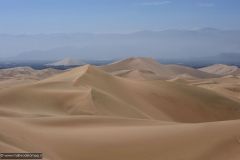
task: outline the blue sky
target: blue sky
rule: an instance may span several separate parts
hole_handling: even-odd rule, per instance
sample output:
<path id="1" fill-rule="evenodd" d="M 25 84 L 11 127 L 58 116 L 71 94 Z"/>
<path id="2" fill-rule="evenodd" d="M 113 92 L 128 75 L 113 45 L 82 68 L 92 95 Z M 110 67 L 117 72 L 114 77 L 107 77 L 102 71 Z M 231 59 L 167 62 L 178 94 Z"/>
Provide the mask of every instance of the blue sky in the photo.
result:
<path id="1" fill-rule="evenodd" d="M 96 32 L 98 33 L 119 32 L 129 32 L 141 30 L 183 29 L 192 29 L 206 27 L 212 27 L 226 29 L 240 29 L 240 0 L 0 0 L 0 33 L 20 34 L 53 33 Z"/>

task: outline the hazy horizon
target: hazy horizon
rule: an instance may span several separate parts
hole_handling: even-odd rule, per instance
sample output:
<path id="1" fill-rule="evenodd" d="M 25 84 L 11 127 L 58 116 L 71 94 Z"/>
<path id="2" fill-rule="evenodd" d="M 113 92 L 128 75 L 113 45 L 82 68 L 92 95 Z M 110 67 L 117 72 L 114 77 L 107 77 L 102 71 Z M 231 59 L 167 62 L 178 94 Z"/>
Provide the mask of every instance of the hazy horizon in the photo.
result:
<path id="1" fill-rule="evenodd" d="M 180 1 L 174 0 L 124 0 L 120 1 L 116 0 L 104 0 L 100 1 L 94 0 L 43 0 L 39 1 L 29 0 L 0 0 L 0 58 L 21 59 L 60 59 L 66 57 L 85 59 L 107 59 L 122 58 L 134 56 L 144 56 L 158 58 L 179 58 L 212 56 L 223 53 L 240 53 L 240 49 L 239 45 L 240 41 L 240 12 L 238 8 L 240 1 L 234 0 L 227 1 L 221 0 L 184 0 Z"/>

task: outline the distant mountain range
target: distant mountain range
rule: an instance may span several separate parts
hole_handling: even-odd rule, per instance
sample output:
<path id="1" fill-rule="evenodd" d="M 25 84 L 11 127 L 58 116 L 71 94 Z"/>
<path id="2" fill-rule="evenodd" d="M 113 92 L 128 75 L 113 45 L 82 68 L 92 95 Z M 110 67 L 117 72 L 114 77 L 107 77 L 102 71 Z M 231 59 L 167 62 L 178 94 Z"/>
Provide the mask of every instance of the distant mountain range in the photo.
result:
<path id="1" fill-rule="evenodd" d="M 192 57 L 207 57 L 216 55 L 220 53 L 240 53 L 240 30 L 221 30 L 213 28 L 202 28 L 204 29 L 192 30 L 174 30 L 152 31 L 142 31 L 125 34 L 50 34 L 28 35 L 0 35 L 0 56 L 8 56 L 12 60 L 49 60 L 53 61 L 67 57 L 82 59 L 93 59 L 98 60 L 105 59 L 122 58 L 134 56 L 145 56 L 157 58 L 175 58 L 173 59 Z"/>

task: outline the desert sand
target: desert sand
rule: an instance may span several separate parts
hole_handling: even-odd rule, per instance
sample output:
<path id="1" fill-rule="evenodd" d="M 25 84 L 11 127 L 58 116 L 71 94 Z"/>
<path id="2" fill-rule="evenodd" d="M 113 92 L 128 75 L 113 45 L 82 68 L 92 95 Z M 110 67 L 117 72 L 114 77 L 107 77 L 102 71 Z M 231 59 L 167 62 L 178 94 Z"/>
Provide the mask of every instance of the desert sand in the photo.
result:
<path id="1" fill-rule="evenodd" d="M 219 75 L 207 73 L 189 67 L 174 65 L 163 65 L 149 58 L 132 58 L 100 67 L 88 65 L 74 68 L 68 71 L 29 83 L 20 84 L 16 86 L 4 87 L 0 90 L 0 152 L 42 152 L 45 160 L 77 160 L 81 159 L 88 160 L 160 160 L 236 160 L 240 159 L 240 101 L 231 94 L 223 94 L 203 86 L 208 82 L 228 83 L 234 86 L 239 84 L 238 77 L 219 77 Z"/>

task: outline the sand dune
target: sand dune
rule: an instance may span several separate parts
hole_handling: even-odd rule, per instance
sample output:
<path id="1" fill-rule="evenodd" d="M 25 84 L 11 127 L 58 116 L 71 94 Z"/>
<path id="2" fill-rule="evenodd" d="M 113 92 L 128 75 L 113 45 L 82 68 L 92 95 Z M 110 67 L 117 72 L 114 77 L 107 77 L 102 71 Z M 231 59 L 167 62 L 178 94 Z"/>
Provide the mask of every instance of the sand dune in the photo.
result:
<path id="1" fill-rule="evenodd" d="M 240 75 L 240 69 L 236 66 L 232 66 L 221 64 L 216 64 L 214 65 L 202 68 L 199 69 L 199 70 L 209 73 L 221 75 Z"/>
<path id="2" fill-rule="evenodd" d="M 180 83 L 174 80 L 170 82 L 163 80 L 154 79 L 156 75 L 163 73 L 163 77 L 174 74 L 174 70 L 179 70 L 178 66 L 168 66 L 160 71 L 156 65 L 162 67 L 162 65 L 149 59 L 138 59 L 133 64 L 125 61 L 127 67 L 123 67 L 118 63 L 110 64 L 116 66 L 112 70 L 109 66 L 99 67 L 88 65 L 71 69 L 71 70 L 34 82 L 0 90 L 0 152 L 43 152 L 44 159 L 51 160 L 94 160 L 98 159 L 111 160 L 144 160 L 148 159 L 155 160 L 163 159 L 168 160 L 182 159 L 187 160 L 238 160 L 240 156 L 240 119 L 240 102 L 221 94 L 187 83 Z M 190 76 L 187 74 L 180 74 L 179 77 L 183 79 Z M 192 82 L 196 83 L 206 81 L 193 79 Z M 207 80 L 219 80 L 221 78 L 212 78 Z M 146 66 L 141 68 L 142 60 Z M 173 68 L 170 74 L 168 68 Z M 111 73 L 115 72 L 116 76 Z M 108 72 L 101 70 L 102 68 Z"/>
<path id="3" fill-rule="evenodd" d="M 131 58 L 116 62 L 103 66 L 99 67 L 102 69 L 108 72 L 115 74 L 116 72 L 125 71 L 130 71 L 129 73 L 125 74 L 120 74 L 120 76 L 131 78 L 135 77 L 135 79 L 143 79 L 143 78 L 147 80 L 158 79 L 165 79 L 163 80 L 170 79 L 175 78 L 175 77 L 183 74 L 191 76 L 197 78 L 210 78 L 217 77 L 217 75 L 212 74 L 204 72 L 203 72 L 199 70 L 184 66 L 180 65 L 164 65 L 159 63 L 153 59 L 152 58 L 138 57 L 136 58 Z M 148 75 L 142 71 L 147 71 L 152 72 L 151 75 Z M 134 74 L 134 76 L 131 75 Z"/>

